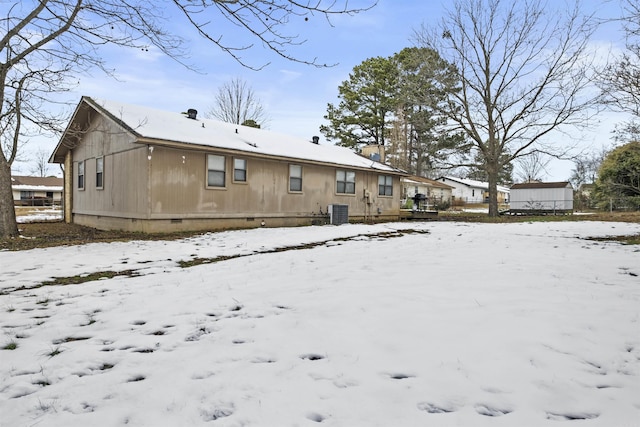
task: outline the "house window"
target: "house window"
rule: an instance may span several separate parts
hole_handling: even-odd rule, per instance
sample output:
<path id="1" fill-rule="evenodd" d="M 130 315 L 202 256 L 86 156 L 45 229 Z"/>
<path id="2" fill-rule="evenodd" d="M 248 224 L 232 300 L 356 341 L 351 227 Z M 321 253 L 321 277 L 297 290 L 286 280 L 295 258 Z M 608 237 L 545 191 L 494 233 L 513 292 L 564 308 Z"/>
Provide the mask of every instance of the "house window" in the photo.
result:
<path id="1" fill-rule="evenodd" d="M 296 192 L 302 192 L 302 166 L 298 165 L 289 165 L 289 191 Z"/>
<path id="2" fill-rule="evenodd" d="M 34 198 L 35 194 L 33 191 L 22 191 L 21 190 L 20 195 L 21 200 L 25 200 L 32 199 Z"/>
<path id="3" fill-rule="evenodd" d="M 379 194 L 381 196 L 392 196 L 393 194 L 393 180 L 392 176 L 390 176 L 380 175 L 378 180 Z"/>
<path id="4" fill-rule="evenodd" d="M 213 155 L 209 154 L 207 157 L 207 185 L 210 187 L 225 187 L 225 157 L 218 155 Z"/>
<path id="5" fill-rule="evenodd" d="M 240 159 L 236 158 L 234 161 L 234 182 L 247 182 L 247 163 L 246 159 Z"/>
<path id="6" fill-rule="evenodd" d="M 344 194 L 355 194 L 355 172 L 342 170 L 337 170 L 336 173 L 337 189 L 337 193 Z"/>
<path id="7" fill-rule="evenodd" d="M 104 162 L 104 158 L 102 157 L 98 157 L 100 158 L 96 158 L 96 188 L 101 189 L 103 188 L 103 180 Z"/>
<path id="8" fill-rule="evenodd" d="M 77 186 L 78 184 L 78 189 L 83 190 L 85 185 L 84 181 L 85 175 L 84 161 L 79 161 L 78 164 L 78 179 Z"/>

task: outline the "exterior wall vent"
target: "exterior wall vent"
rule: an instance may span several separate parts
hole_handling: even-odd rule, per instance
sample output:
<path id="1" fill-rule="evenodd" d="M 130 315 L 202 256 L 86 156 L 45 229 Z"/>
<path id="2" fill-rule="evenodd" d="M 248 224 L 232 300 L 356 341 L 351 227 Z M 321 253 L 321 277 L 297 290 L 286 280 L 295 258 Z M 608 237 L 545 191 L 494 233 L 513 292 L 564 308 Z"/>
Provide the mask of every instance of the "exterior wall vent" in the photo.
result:
<path id="1" fill-rule="evenodd" d="M 328 211 L 330 219 L 330 224 L 335 225 L 339 225 L 348 223 L 348 205 L 332 204 L 328 206 Z"/>

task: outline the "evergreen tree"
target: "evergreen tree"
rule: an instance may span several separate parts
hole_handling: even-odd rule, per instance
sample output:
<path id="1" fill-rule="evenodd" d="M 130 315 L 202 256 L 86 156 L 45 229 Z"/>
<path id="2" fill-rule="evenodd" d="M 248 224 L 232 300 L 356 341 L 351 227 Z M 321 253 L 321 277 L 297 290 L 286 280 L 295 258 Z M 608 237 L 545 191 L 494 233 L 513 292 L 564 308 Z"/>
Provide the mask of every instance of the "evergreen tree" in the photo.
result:
<path id="1" fill-rule="evenodd" d="M 388 136 L 390 123 L 389 118 L 395 110 L 398 81 L 398 72 L 396 64 L 390 58 L 375 57 L 366 60 L 354 68 L 348 79 L 339 86 L 339 96 L 341 100 L 337 107 L 328 103 L 327 114 L 323 117 L 330 121 L 329 125 L 321 125 L 320 130 L 327 139 L 336 141 L 337 145 L 345 146 L 359 150 L 362 146 L 370 144 L 385 145 Z"/>
<path id="2" fill-rule="evenodd" d="M 399 82 L 397 100 L 397 115 L 396 120 L 403 131 L 397 135 L 404 139 L 397 144 L 404 149 L 400 151 L 391 150 L 395 158 L 404 159 L 405 169 L 418 176 L 432 177 L 440 164 L 448 159 L 455 150 L 464 150 L 461 145 L 464 141 L 461 134 L 446 132 L 446 118 L 439 112 L 446 101 L 449 93 L 456 91 L 458 82 L 452 65 L 443 60 L 435 50 L 424 48 L 413 47 L 404 49 L 393 57 L 399 71 Z"/>
<path id="3" fill-rule="evenodd" d="M 611 151 L 604 160 L 600 167 L 596 184 L 596 194 L 598 198 L 606 204 L 607 202 L 620 206 L 632 207 L 636 209 L 640 209 L 640 142 L 634 141 L 619 147 Z"/>
<path id="4" fill-rule="evenodd" d="M 354 68 L 348 79 L 339 86 L 340 103 L 336 106 L 329 103 L 326 118 L 330 124 L 321 126 L 321 132 L 330 140 L 335 140 L 337 144 L 360 150 L 363 145 L 372 144 L 385 145 L 387 158 L 390 164 L 416 175 L 427 176 L 455 150 L 460 148 L 462 137 L 445 131 L 446 119 L 438 113 L 438 105 L 446 101 L 449 92 L 456 90 L 455 74 L 449 64 L 442 60 L 434 50 L 421 48 L 407 48 L 388 58 L 377 57 L 368 59 Z"/>

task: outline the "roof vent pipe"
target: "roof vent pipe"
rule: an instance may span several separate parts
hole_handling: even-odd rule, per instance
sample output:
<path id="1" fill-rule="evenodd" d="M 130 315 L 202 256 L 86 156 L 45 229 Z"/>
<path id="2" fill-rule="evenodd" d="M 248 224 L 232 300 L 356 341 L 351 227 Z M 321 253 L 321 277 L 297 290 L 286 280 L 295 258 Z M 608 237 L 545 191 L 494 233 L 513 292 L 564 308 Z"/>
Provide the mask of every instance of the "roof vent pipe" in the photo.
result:
<path id="1" fill-rule="evenodd" d="M 197 116 L 197 110 L 191 108 L 187 110 L 187 115 L 189 119 L 191 119 L 195 120 Z"/>
<path id="2" fill-rule="evenodd" d="M 312 142 L 315 144 L 319 144 L 319 136 L 312 136 Z"/>

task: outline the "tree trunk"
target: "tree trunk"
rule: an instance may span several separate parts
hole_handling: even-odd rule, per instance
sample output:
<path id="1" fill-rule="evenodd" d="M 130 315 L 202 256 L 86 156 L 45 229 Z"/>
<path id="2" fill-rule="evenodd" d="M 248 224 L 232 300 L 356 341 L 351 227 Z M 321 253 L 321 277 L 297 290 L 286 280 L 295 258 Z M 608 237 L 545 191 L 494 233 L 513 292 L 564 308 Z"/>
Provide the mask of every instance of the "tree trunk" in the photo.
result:
<path id="1" fill-rule="evenodd" d="M 0 156 L 0 238 L 14 237 L 18 235 L 18 229 L 17 225 L 13 198 L 11 178 L 11 167 L 2 154 Z"/>
<path id="2" fill-rule="evenodd" d="M 493 168 L 489 167 L 487 170 L 488 179 L 489 201 L 489 208 L 488 213 L 489 217 L 498 217 L 498 193 L 497 188 L 498 168 Z"/>

